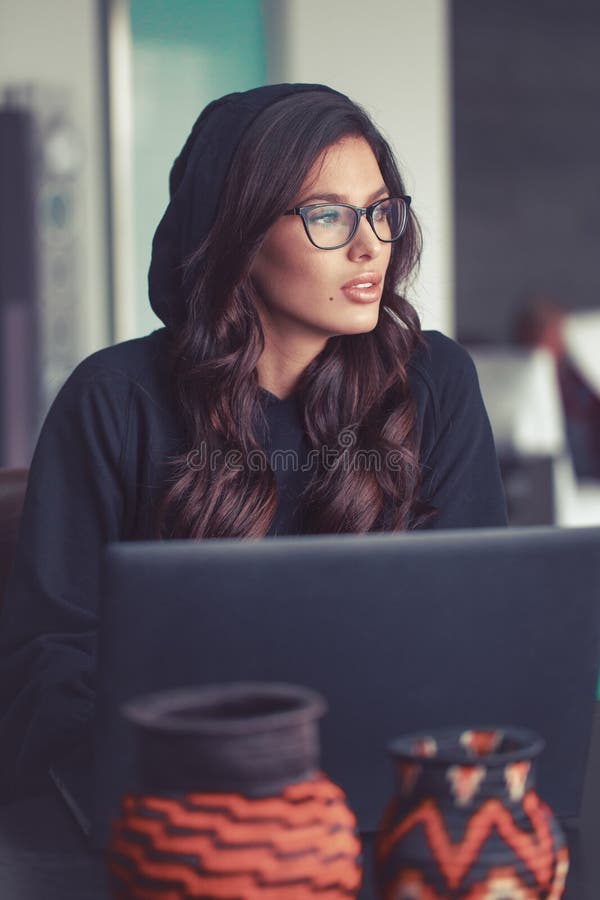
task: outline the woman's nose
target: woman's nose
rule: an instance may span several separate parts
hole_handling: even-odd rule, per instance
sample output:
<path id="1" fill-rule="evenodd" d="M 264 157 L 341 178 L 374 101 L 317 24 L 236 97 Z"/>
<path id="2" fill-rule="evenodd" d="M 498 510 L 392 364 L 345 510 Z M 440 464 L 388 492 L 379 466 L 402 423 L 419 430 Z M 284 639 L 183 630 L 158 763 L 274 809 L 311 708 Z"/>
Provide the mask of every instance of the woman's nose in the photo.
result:
<path id="1" fill-rule="evenodd" d="M 367 218 L 363 215 L 360 220 L 358 228 L 352 240 L 349 245 L 349 255 L 351 259 L 370 258 L 376 258 L 381 252 L 382 248 L 382 244 L 375 234 Z"/>

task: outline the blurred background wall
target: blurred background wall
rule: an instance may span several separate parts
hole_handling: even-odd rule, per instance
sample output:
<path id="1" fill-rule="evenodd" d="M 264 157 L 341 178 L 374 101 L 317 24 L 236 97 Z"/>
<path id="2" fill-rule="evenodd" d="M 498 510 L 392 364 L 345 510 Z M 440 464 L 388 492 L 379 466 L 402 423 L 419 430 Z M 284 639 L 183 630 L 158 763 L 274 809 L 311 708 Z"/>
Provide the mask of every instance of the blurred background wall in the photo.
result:
<path id="1" fill-rule="evenodd" d="M 132 324 L 134 333 L 141 334 L 161 325 L 150 309 L 147 298 L 147 276 L 152 236 L 168 202 L 168 173 L 173 162 L 182 147 L 196 117 L 211 100 L 228 92 L 247 89 L 266 82 L 266 53 L 262 12 L 259 0 L 130 0 L 133 104 L 133 218 L 135 233 L 135 313 Z"/>
<path id="2" fill-rule="evenodd" d="M 558 299 L 567 309 L 598 309 L 600 305 L 600 35 L 600 5 L 592 0 L 512 0 L 452 0 L 452 17 L 455 178 L 457 335 L 462 339 L 500 341 L 510 338 L 511 324 L 527 295 L 543 292 Z"/>
<path id="3" fill-rule="evenodd" d="M 0 462 L 13 465 L 28 459 L 39 424 L 58 388 L 80 359 L 111 339 L 106 177 L 106 138 L 99 12 L 96 0 L 53 0 L 52 4 L 32 0 L 0 0 Z"/>
<path id="4" fill-rule="evenodd" d="M 104 345 L 109 338 L 106 208 L 104 92 L 98 3 L 94 0 L 53 0 L 47 3 L 40 0 L 0 0 L 0 97 L 11 88 L 28 85 L 40 91 L 39 106 L 52 106 L 52 94 L 57 93 L 64 105 L 65 117 L 77 143 L 77 166 L 78 187 L 76 209 L 78 237 L 77 252 L 79 323 L 79 348 L 82 356 Z"/>

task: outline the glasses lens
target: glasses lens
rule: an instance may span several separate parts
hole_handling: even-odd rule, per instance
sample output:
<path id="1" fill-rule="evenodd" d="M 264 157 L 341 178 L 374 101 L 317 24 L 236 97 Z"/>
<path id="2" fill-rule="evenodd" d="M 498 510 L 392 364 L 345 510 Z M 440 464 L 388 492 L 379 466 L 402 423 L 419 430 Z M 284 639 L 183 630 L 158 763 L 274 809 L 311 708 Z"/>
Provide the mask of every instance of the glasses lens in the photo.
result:
<path id="1" fill-rule="evenodd" d="M 356 222 L 356 214 L 352 208 L 336 204 L 318 205 L 307 212 L 305 219 L 310 236 L 314 244 L 323 249 L 329 249 L 337 247 L 349 240 Z"/>
<path id="2" fill-rule="evenodd" d="M 408 208 L 406 202 L 401 198 L 388 198 L 374 205 L 372 209 L 372 222 L 375 233 L 380 240 L 387 242 L 397 240 L 402 234 L 406 227 L 408 216 Z"/>

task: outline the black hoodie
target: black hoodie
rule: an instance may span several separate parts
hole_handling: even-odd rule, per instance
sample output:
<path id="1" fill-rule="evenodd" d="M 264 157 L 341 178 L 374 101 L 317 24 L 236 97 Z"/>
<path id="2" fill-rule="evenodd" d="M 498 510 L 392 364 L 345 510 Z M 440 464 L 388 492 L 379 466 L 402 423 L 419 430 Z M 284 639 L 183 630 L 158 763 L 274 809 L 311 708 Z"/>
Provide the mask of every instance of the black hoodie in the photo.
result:
<path id="1" fill-rule="evenodd" d="M 8 796 L 45 780 L 49 764 L 89 737 L 94 697 L 94 676 L 101 552 L 109 541 L 153 538 L 156 505 L 164 487 L 167 458 L 183 449 L 183 437 L 169 398 L 165 328 L 145 337 L 101 350 L 80 364 L 62 388 L 45 422 L 32 463 L 17 554 L 0 621 L 0 792 Z M 425 342 L 409 363 L 410 383 L 417 403 L 424 496 L 438 511 L 427 527 L 448 528 L 503 525 L 506 521 L 504 499 L 491 433 L 473 365 L 465 351 L 438 332 L 425 332 Z M 291 92 L 328 87 L 309 85 L 276 85 L 222 98 L 203 111 L 170 174 L 170 203 L 154 237 L 149 282 L 151 305 L 167 325 L 183 300 L 178 265 L 209 229 L 233 152 L 245 129 L 262 108 Z M 295 397 L 283 399 L 262 391 L 268 429 L 263 442 L 266 452 L 295 450 L 302 461 L 308 450 Z M 279 506 L 270 534 L 297 533 L 296 500 L 305 480 L 301 470 L 274 466 L 279 490 Z"/>

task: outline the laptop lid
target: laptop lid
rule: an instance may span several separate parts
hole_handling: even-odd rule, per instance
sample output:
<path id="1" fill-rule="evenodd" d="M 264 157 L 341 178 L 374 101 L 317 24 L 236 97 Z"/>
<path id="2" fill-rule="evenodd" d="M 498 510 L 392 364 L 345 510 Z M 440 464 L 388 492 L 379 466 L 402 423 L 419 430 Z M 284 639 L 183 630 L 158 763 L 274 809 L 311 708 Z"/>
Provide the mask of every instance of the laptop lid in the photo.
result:
<path id="1" fill-rule="evenodd" d="M 389 741 L 398 734 L 445 725 L 514 724 L 532 727 L 548 742 L 539 762 L 539 790 L 561 817 L 574 817 L 579 812 L 598 670 L 600 615 L 600 529 L 530 528 L 355 536 L 317 536 L 250 541 L 216 540 L 118 544 L 107 549 L 99 653 L 93 829 L 93 843 L 104 845 L 122 791 L 136 784 L 132 735 L 118 710 L 131 697 L 177 686 L 244 680 L 273 680 L 304 684 L 323 693 L 330 708 L 321 725 L 322 768 L 346 790 L 362 831 L 373 831 L 393 788 L 393 772 L 385 750 Z"/>

